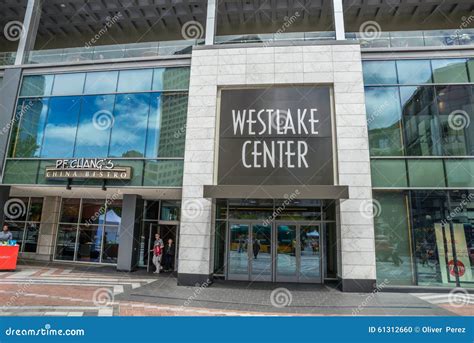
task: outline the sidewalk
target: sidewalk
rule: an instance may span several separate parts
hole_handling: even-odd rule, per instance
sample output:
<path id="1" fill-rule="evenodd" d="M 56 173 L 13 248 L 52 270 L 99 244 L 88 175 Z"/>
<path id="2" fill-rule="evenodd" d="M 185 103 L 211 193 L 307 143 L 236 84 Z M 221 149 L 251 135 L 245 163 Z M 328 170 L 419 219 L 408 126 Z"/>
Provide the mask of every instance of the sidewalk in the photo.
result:
<path id="1" fill-rule="evenodd" d="M 176 276 L 169 274 L 153 274 L 142 271 L 131 273 L 117 272 L 114 267 L 76 265 L 51 263 L 47 266 L 28 263 L 20 265 L 17 271 L 0 273 L 0 296 L 3 300 L 1 315 L 57 315 L 80 316 L 145 315 L 156 316 L 179 315 L 183 316 L 264 315 L 369 315 L 410 316 L 474 315 L 474 295 L 469 295 L 461 305 L 452 303 L 451 294 L 413 293 L 344 293 L 328 285 L 254 283 L 217 280 L 209 287 L 189 287 L 177 286 Z"/>

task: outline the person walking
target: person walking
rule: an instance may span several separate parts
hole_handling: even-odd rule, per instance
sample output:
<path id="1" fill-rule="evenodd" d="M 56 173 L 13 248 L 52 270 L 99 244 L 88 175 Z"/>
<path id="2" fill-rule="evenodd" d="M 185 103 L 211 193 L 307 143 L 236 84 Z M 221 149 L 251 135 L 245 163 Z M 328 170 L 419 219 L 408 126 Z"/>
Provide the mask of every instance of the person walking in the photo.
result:
<path id="1" fill-rule="evenodd" d="M 162 269 L 161 265 L 161 261 L 163 253 L 163 250 L 164 246 L 163 241 L 160 237 L 160 234 L 155 234 L 155 239 L 153 248 L 152 253 L 153 251 L 153 257 L 152 261 L 156 268 L 155 272 L 153 273 L 160 273 L 161 269 Z"/>
<path id="2" fill-rule="evenodd" d="M 172 239 L 168 239 L 168 241 L 165 247 L 164 252 L 164 272 L 168 271 L 172 272 L 174 269 L 175 246 Z"/>

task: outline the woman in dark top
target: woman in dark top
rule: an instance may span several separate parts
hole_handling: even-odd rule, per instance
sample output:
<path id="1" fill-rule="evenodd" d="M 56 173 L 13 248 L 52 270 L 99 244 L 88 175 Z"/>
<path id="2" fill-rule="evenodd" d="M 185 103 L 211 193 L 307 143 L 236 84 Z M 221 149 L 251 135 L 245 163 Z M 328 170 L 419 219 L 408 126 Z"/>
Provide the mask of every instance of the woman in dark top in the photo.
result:
<path id="1" fill-rule="evenodd" d="M 164 251 L 164 267 L 165 271 L 173 271 L 174 269 L 175 246 L 172 239 L 168 239 L 168 241 L 165 246 Z"/>

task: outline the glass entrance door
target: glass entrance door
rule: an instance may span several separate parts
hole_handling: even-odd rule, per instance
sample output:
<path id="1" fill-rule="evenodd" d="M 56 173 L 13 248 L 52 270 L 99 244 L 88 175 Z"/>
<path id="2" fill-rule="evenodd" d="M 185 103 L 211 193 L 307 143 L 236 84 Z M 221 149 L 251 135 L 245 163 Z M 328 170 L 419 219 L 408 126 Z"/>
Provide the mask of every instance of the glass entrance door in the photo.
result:
<path id="1" fill-rule="evenodd" d="M 275 281 L 280 282 L 305 282 L 320 283 L 322 280 L 322 265 L 321 226 L 318 224 L 305 225 L 297 224 L 276 223 L 277 238 L 276 243 L 277 247 L 276 258 L 276 270 Z"/>
<path id="2" fill-rule="evenodd" d="M 249 280 L 249 253 L 248 249 L 249 243 L 249 232 L 250 224 L 238 223 L 229 223 L 229 228 L 230 232 L 229 237 L 229 245 L 228 252 L 229 250 L 228 263 L 228 278 L 232 280 Z"/>

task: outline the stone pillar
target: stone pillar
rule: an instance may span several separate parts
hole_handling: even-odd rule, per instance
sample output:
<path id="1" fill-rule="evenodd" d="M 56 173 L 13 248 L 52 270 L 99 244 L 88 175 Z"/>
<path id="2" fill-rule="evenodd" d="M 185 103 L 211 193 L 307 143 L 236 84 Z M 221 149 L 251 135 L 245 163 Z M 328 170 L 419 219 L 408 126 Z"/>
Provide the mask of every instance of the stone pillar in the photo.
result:
<path id="1" fill-rule="evenodd" d="M 119 247 L 117 263 L 117 270 L 129 272 L 137 269 L 138 261 L 138 252 L 140 240 L 140 230 L 142 219 L 143 205 L 143 201 L 139 195 L 129 194 L 125 194 L 123 197 L 122 212 L 122 217 L 121 221 L 118 242 L 119 240 Z"/>
<path id="2" fill-rule="evenodd" d="M 10 190 L 10 186 L 0 186 L 0 215 L 1 225 L 3 228 L 3 224 L 5 220 L 4 211 L 5 203 L 9 200 Z"/>
<path id="3" fill-rule="evenodd" d="M 61 197 L 55 196 L 47 196 L 43 198 L 43 206 L 42 210 L 37 252 L 35 255 L 31 254 L 31 258 L 40 260 L 49 261 L 54 258 L 53 254 L 54 254 L 57 233 L 61 206 Z"/>
<path id="4" fill-rule="evenodd" d="M 342 0 L 333 0 L 333 16 L 334 26 L 336 34 L 336 40 L 345 40 L 345 29 L 344 22 L 343 5 Z"/>
<path id="5" fill-rule="evenodd" d="M 38 26 L 40 21 L 41 11 L 41 0 L 28 0 L 26 11 L 23 23 L 22 32 L 18 46 L 17 54 L 15 60 L 15 65 L 20 65 L 24 63 L 25 56 L 29 51 L 33 50 L 37 34 Z"/>
<path id="6" fill-rule="evenodd" d="M 205 32 L 205 44 L 208 45 L 213 45 L 214 43 L 216 31 L 217 21 L 216 19 L 218 6 L 216 0 L 208 0 L 207 7 L 206 29 Z"/>

